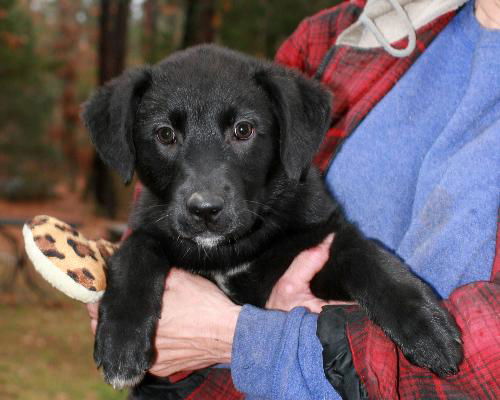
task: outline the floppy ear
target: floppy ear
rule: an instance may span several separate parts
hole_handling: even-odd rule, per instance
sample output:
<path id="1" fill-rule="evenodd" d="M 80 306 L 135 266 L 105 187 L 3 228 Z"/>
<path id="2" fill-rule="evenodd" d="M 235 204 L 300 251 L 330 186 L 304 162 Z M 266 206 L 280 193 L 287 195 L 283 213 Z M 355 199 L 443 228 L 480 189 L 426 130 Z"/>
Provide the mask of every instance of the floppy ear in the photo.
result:
<path id="1" fill-rule="evenodd" d="M 151 71 L 149 67 L 145 67 L 128 71 L 119 77 L 112 80 L 97 90 L 83 106 L 82 118 L 90 134 L 91 139 L 103 161 L 118 172 L 126 184 L 132 180 L 135 162 L 135 150 L 133 140 L 133 132 L 135 115 L 141 98 L 150 83 Z"/>
<path id="2" fill-rule="evenodd" d="M 305 77 L 291 70 L 287 70 L 280 67 L 274 66 L 266 70 L 259 71 L 255 76 L 257 81 L 268 94 L 274 106 L 280 129 L 280 157 L 288 177 L 293 180 L 299 180 L 304 172 L 306 172 L 329 126 L 331 105 L 331 95 L 321 84 Z"/>

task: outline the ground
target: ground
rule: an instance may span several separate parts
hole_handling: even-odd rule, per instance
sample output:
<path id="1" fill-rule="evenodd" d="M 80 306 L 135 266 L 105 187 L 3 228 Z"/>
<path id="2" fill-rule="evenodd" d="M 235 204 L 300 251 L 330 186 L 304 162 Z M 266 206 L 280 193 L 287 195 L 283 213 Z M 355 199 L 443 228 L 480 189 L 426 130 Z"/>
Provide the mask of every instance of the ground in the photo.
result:
<path id="1" fill-rule="evenodd" d="M 0 291 L 0 400 L 74 400 L 126 399 L 126 392 L 115 391 L 104 382 L 92 359 L 93 339 L 85 306 L 81 303 L 68 299 L 46 284 L 38 276 L 30 264 L 26 270 L 44 290 L 40 296 L 28 288 L 20 275 L 14 285 L 6 291 Z M 66 192 L 59 197 L 46 202 L 26 203 L 11 203 L 0 200 L 0 218 L 27 219 L 39 214 L 48 214 L 69 222 L 81 223 L 80 230 L 89 238 L 103 237 L 110 225 L 116 222 L 95 216 L 92 206 L 82 200 L 79 195 Z M 12 247 L 0 234 L 0 285 L 6 281 L 13 269 L 14 252 Z M 21 241 L 21 227 L 10 227 L 8 231 Z M 22 241 L 18 244 L 22 250 Z"/>

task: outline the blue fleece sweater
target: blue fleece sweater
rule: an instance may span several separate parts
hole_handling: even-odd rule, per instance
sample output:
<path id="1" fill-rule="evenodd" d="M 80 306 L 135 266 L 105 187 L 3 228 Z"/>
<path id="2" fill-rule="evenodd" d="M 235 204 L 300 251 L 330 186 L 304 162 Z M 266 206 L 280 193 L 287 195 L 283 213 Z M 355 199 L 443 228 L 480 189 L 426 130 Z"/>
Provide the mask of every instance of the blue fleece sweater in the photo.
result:
<path id="1" fill-rule="evenodd" d="M 500 182 L 500 31 L 489 31 L 480 27 L 473 14 L 473 2 L 469 2 L 437 38 L 395 87 L 371 112 L 343 146 L 327 173 L 327 184 L 344 206 L 348 215 L 368 236 L 379 239 L 402 256 L 416 274 L 431 284 L 441 296 L 446 297 L 457 286 L 478 280 L 488 279 L 494 254 Z M 299 307 L 289 313 L 262 310 L 246 305 L 240 314 L 234 339 L 231 370 L 236 387 L 247 394 L 249 399 L 315 400 L 340 398 L 323 376 L 321 346 L 316 336 L 316 316 Z"/>

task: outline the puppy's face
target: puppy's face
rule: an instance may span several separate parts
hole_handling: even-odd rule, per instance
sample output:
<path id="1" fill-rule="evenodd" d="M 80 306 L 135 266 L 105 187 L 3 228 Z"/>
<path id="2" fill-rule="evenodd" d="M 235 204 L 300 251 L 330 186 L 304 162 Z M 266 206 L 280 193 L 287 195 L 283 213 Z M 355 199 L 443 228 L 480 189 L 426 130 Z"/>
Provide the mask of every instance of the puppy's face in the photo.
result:
<path id="1" fill-rule="evenodd" d="M 144 185 L 157 197 L 162 214 L 156 220 L 173 237 L 183 237 L 206 247 L 239 238 L 252 229 L 274 190 L 270 185 L 276 184 L 275 176 L 283 176 L 286 183 L 295 184 L 308 167 L 328 125 L 329 119 L 330 97 L 321 86 L 283 68 L 214 46 L 201 46 L 177 53 L 154 67 L 131 71 L 100 89 L 87 103 L 83 116 L 97 150 L 105 162 L 117 169 L 125 181 L 130 181 L 135 169 Z"/>
<path id="2" fill-rule="evenodd" d="M 190 64 L 181 69 L 176 64 L 167 62 L 161 66 L 161 75 L 153 76 L 152 84 L 142 97 L 138 112 L 133 136 L 136 154 L 136 169 L 141 179 L 166 205 L 161 223 L 174 235 L 190 239 L 201 245 L 210 247 L 228 239 L 234 239 L 243 235 L 254 225 L 269 175 L 279 160 L 279 130 L 273 112 L 272 104 L 267 94 L 253 79 L 252 75 L 218 63 Z"/>

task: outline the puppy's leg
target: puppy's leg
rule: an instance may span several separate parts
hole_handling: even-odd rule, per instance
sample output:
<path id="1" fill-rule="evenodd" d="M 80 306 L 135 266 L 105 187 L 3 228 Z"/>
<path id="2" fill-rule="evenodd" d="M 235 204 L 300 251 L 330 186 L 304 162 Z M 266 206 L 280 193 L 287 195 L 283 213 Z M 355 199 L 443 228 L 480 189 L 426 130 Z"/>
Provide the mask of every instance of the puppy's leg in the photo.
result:
<path id="1" fill-rule="evenodd" d="M 462 357 L 462 349 L 459 331 L 452 317 L 440 304 L 432 290 L 424 283 L 413 275 L 401 260 L 371 240 L 365 238 L 354 226 L 346 224 L 336 234 L 331 250 L 331 258 L 323 270 L 316 276 L 311 285 L 314 294 L 323 298 L 332 298 L 336 294 L 346 294 L 357 301 L 367 312 L 370 319 L 381 327 L 384 331 L 401 349 L 408 360 L 416 365 L 428 368 L 440 376 L 456 373 Z"/>
<path id="2" fill-rule="evenodd" d="M 113 256 L 108 264 L 107 277 L 107 288 L 99 306 L 99 317 L 95 341 L 94 358 L 97 365 L 102 367 L 105 380 L 117 389 L 138 384 L 151 364 L 154 356 L 153 341 L 160 312 L 165 279 L 169 268 L 166 257 L 159 242 L 154 238 L 139 231 L 133 233 Z"/>

